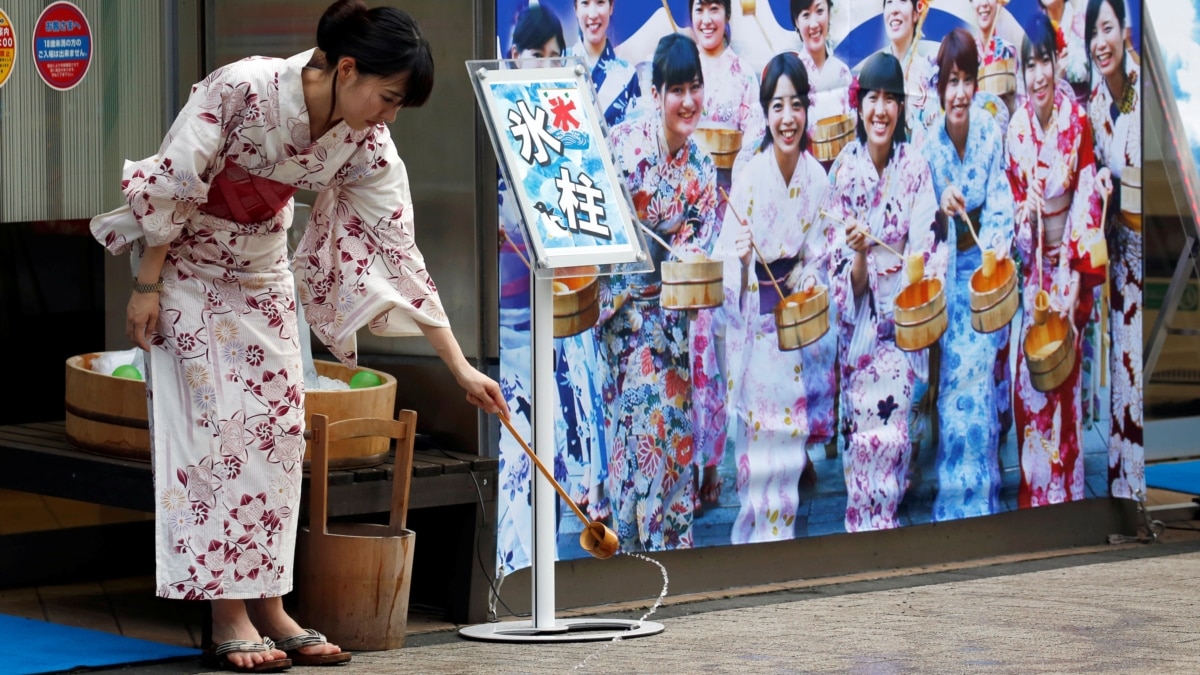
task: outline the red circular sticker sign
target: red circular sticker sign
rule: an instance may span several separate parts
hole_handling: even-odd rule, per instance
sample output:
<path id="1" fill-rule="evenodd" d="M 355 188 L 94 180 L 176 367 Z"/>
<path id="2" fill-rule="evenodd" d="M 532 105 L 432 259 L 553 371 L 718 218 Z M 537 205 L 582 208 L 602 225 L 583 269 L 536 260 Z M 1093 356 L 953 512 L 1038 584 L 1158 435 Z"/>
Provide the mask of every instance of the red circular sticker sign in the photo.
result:
<path id="1" fill-rule="evenodd" d="M 45 8 L 36 22 L 33 37 L 33 56 L 36 68 L 43 81 L 49 86 L 57 90 L 68 90 L 79 84 L 87 73 L 93 54 L 92 35 L 88 21 L 80 9 L 70 2 L 55 2 Z"/>
<path id="2" fill-rule="evenodd" d="M 11 21 L 4 11 L 0 9 L 0 86 L 3 86 L 8 79 L 13 69 L 16 54 L 15 37 Z"/>

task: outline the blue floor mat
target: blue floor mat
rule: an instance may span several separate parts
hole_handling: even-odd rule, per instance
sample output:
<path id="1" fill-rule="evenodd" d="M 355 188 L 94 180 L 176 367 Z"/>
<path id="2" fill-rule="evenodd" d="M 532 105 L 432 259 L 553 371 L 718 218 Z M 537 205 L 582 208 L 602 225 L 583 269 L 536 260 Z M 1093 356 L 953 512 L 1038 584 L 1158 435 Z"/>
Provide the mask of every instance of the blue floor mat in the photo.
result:
<path id="1" fill-rule="evenodd" d="M 5 653 L 0 665 L 2 675 L 21 675 L 64 671 L 82 667 L 91 668 L 199 656 L 199 650 L 130 638 L 108 633 L 0 614 L 0 635 L 4 635 Z"/>
<path id="2" fill-rule="evenodd" d="M 1194 495 L 1200 495 L 1200 459 L 1190 461 L 1162 463 L 1148 465 L 1145 470 L 1146 486 L 1154 488 Z"/>

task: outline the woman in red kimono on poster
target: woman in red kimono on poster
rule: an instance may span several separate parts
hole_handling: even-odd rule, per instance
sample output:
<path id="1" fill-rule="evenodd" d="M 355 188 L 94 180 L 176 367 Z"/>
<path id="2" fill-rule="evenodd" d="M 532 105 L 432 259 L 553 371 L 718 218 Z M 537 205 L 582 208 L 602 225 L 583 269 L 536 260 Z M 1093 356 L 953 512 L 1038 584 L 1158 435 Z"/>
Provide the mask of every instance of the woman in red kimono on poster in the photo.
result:
<path id="1" fill-rule="evenodd" d="M 1104 279 L 1103 259 L 1097 267 L 1092 258 L 1105 252 L 1091 130 L 1083 107 L 1057 89 L 1055 82 L 1058 57 L 1054 27 L 1040 14 L 1030 27 L 1022 47 L 1021 61 L 1028 97 L 1014 114 L 1007 134 L 1008 174 L 1016 205 L 1016 246 L 1022 260 L 1023 323 L 1018 344 L 1022 346 L 1033 324 L 1034 302 L 1040 289 L 1049 293 L 1049 311 L 1064 317 L 1074 328 L 1076 359 L 1064 382 L 1049 393 L 1033 387 L 1027 356 L 1019 347 L 1014 403 L 1021 473 L 1018 501 L 1021 508 L 1083 499 L 1085 483 L 1080 382 L 1081 336 L 1091 314 L 1095 288 Z"/>

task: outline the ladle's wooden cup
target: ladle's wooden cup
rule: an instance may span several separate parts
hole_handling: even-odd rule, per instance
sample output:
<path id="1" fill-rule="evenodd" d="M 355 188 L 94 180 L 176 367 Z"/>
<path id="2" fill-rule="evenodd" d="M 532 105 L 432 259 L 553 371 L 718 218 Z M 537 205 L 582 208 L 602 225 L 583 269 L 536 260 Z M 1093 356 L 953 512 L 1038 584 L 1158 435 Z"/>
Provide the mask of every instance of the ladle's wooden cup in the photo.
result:
<path id="1" fill-rule="evenodd" d="M 619 542 L 615 533 L 601 522 L 590 521 L 580 534 L 580 544 L 582 548 L 595 558 L 602 559 L 607 559 L 613 556 L 619 549 Z"/>
<path id="2" fill-rule="evenodd" d="M 923 254 L 912 254 L 907 257 L 906 271 L 907 273 L 907 278 L 910 285 L 917 285 L 924 277 L 924 258 Z"/>
<path id="3" fill-rule="evenodd" d="M 1035 298 L 1034 304 L 1033 319 L 1035 325 L 1041 325 L 1045 324 L 1049 313 L 1049 294 L 1044 290 L 1039 290 Z"/>

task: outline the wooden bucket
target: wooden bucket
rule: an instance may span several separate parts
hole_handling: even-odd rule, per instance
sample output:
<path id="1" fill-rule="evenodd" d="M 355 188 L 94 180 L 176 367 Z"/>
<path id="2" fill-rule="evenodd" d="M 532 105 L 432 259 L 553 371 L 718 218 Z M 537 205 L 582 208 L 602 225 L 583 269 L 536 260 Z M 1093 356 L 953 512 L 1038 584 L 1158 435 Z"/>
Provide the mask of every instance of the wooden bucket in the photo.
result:
<path id="1" fill-rule="evenodd" d="M 790 295 L 777 303 L 773 311 L 777 330 L 777 342 L 780 351 L 790 351 L 810 345 L 825 335 L 829 327 L 827 289 L 821 285 L 811 289 Z"/>
<path id="2" fill-rule="evenodd" d="M 852 139 L 855 132 L 855 118 L 847 113 L 818 120 L 815 125 L 812 134 L 812 154 L 819 161 L 825 162 L 834 160 L 845 145 Z"/>
<path id="3" fill-rule="evenodd" d="M 1121 220 L 1126 227 L 1138 233 L 1142 232 L 1142 179 L 1140 167 L 1125 166 L 1122 170 L 1122 174 L 1120 182 Z"/>
<path id="4" fill-rule="evenodd" d="M 1069 375 L 1075 364 L 1074 330 L 1068 321 L 1057 314 L 1050 314 L 1042 324 L 1035 324 L 1030 328 L 1023 345 L 1032 386 L 1040 392 L 1049 392 L 1058 388 Z"/>
<path id="5" fill-rule="evenodd" d="M 317 444 L 312 466 L 309 494 L 309 526 L 299 528 L 296 555 L 296 585 L 298 593 L 298 618 L 302 624 L 320 626 L 332 642 L 347 650 L 390 650 L 404 647 L 416 535 L 406 525 L 416 413 L 402 410 L 397 421 L 390 419 L 348 420 L 346 424 L 370 423 L 407 425 L 407 434 L 397 442 L 389 524 L 328 522 L 328 456 L 322 444 Z M 317 434 L 329 433 L 328 417 L 314 417 L 313 431 Z M 391 437 L 381 436 L 388 443 Z"/>
<path id="6" fill-rule="evenodd" d="M 99 353 L 90 353 L 71 357 L 66 361 L 66 381 L 65 404 L 67 441 L 76 447 L 98 454 L 145 462 L 150 462 L 150 443 L 145 382 L 115 377 L 92 371 L 91 366 Z M 396 379 L 383 371 L 369 370 L 379 376 L 383 384 L 377 387 L 338 391 L 307 391 L 306 396 L 305 424 L 310 426 L 313 413 L 324 414 L 335 420 L 364 416 L 390 417 L 394 414 Z M 355 439 L 330 446 L 330 465 L 337 469 L 359 468 L 377 465 L 387 460 L 388 446 L 386 439 Z M 319 375 L 348 382 L 355 371 L 337 363 L 317 360 L 315 365 Z M 305 460 L 311 455 L 311 443 L 307 441 Z"/>
<path id="7" fill-rule="evenodd" d="M 693 138 L 698 146 L 712 157 L 715 166 L 719 169 L 732 169 L 737 155 L 741 151 L 743 140 L 743 132 L 739 130 L 708 127 L 702 127 L 695 130 L 693 134 Z"/>
<path id="8" fill-rule="evenodd" d="M 599 318 L 598 287 L 597 277 L 594 275 L 556 279 L 553 283 L 553 327 L 554 337 L 559 338 L 573 336 L 592 328 Z"/>
<path id="9" fill-rule="evenodd" d="M 1010 257 L 995 262 L 995 268 L 990 275 L 985 275 L 983 266 L 975 271 L 970 278 L 971 325 L 977 332 L 986 333 L 994 332 L 1009 324 L 1014 317 L 1020 301 L 1020 295 L 1016 292 L 1017 280 L 1015 264 Z"/>
<path id="10" fill-rule="evenodd" d="M 936 279 L 922 279 L 904 288 L 896 299 L 894 310 L 895 342 L 898 348 L 905 351 L 917 351 L 928 347 L 937 341 L 946 330 L 948 321 L 942 282 Z"/>
<path id="11" fill-rule="evenodd" d="M 723 261 L 702 260 L 687 262 L 669 261 L 663 262 L 661 266 L 662 288 L 660 301 L 663 308 L 673 310 L 684 310 L 714 308 L 722 305 L 724 300 L 723 279 Z"/>
<path id="12" fill-rule="evenodd" d="M 364 370 L 374 373 L 383 381 L 381 385 L 369 388 L 329 391 L 316 390 L 305 392 L 305 428 L 311 428 L 314 413 L 325 415 L 332 421 L 361 417 L 375 417 L 390 418 L 394 416 L 397 381 L 393 376 L 381 371 L 364 368 L 353 370 L 339 363 L 317 360 L 315 364 L 318 375 L 348 382 L 356 372 Z M 389 451 L 389 441 L 382 438 L 361 438 L 331 443 L 329 450 L 329 467 L 337 469 L 363 468 L 381 464 L 387 460 Z M 313 443 L 306 440 L 305 461 L 306 468 L 311 459 Z"/>
<path id="13" fill-rule="evenodd" d="M 115 377 L 91 370 L 94 361 L 99 357 L 99 352 L 69 357 L 66 361 L 65 402 L 65 428 L 67 441 L 74 446 L 90 452 L 125 459 L 149 462 L 150 457 L 150 443 L 146 389 L 143 381 Z"/>
<path id="14" fill-rule="evenodd" d="M 1002 96 L 1014 93 L 1017 87 L 1016 70 L 1016 62 L 1012 59 L 1003 59 L 980 67 L 978 77 L 978 90 Z"/>

